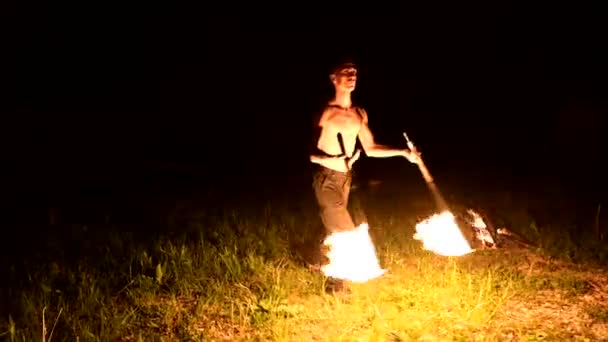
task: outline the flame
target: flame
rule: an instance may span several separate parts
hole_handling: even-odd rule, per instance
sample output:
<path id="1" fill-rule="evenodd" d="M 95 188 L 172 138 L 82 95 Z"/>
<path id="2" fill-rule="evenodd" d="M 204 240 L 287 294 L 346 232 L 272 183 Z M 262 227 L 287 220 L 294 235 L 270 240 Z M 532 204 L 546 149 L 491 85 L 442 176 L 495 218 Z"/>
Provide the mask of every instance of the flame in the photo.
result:
<path id="1" fill-rule="evenodd" d="M 473 250 L 465 238 L 456 222 L 453 214 L 447 210 L 443 212 L 432 216 L 417 224 L 414 239 L 422 241 L 424 249 L 428 250 L 440 255 L 447 256 L 461 256 L 472 252 Z"/>
<path id="2" fill-rule="evenodd" d="M 473 219 L 471 223 L 472 223 L 472 226 L 476 228 L 483 229 L 487 228 L 487 227 L 481 216 L 478 213 L 471 209 L 467 210 L 467 211 Z"/>
<path id="3" fill-rule="evenodd" d="M 467 211 L 472 218 L 473 218 L 471 224 L 475 231 L 476 238 L 487 246 L 496 247 L 496 244 L 492 236 L 489 231 L 487 226 L 482 217 L 478 213 L 471 209 Z"/>
<path id="4" fill-rule="evenodd" d="M 332 233 L 325 239 L 324 244 L 330 248 L 326 256 L 329 258 L 329 263 L 321 267 L 323 273 L 327 276 L 361 283 L 378 277 L 384 274 L 386 270 L 381 268 L 378 261 L 373 243 L 368 233 L 369 226 L 365 222 L 353 230 L 349 231 Z"/>

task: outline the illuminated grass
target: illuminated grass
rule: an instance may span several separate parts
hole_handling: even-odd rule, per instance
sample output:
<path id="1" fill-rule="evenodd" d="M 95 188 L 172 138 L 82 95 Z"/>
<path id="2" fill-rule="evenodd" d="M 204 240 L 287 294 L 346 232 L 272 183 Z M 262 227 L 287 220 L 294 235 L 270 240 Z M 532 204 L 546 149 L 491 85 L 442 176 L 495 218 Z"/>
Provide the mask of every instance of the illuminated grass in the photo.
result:
<path id="1" fill-rule="evenodd" d="M 465 340 L 469 341 L 524 340 L 570 340 L 576 337 L 596 340 L 608 333 L 607 309 L 604 303 L 608 282 L 602 271 L 554 260 L 526 250 L 479 251 L 459 258 L 440 257 L 421 250 L 419 242 L 412 239 L 416 218 L 389 214 L 370 216 L 371 230 L 382 264 L 389 272 L 383 277 L 364 284 L 350 284 L 347 291 L 334 294 L 326 293 L 324 277 L 306 268 L 297 247 L 315 242 L 315 236 L 301 233 L 314 231 L 314 212 L 295 213 L 278 207 L 267 206 L 262 210 L 250 212 L 229 210 L 218 214 L 200 210 L 189 211 L 180 218 L 180 234 L 121 233 L 108 227 L 71 227 L 69 231 L 73 244 L 67 244 L 60 235 L 48 243 L 53 248 L 3 267 L 10 281 L 3 291 L 3 304 L 0 319 L 0 334 L 8 341 L 41 340 L 44 308 L 47 339 L 55 323 L 52 340 L 115 340 L 138 341 L 159 340 L 296 341 L 412 341 Z"/>

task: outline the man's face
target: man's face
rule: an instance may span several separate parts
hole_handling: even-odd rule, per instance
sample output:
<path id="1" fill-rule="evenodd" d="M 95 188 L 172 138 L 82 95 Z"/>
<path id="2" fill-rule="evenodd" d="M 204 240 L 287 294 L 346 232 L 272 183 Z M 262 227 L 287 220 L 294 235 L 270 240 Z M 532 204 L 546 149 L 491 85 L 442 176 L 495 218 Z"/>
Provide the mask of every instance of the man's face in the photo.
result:
<path id="1" fill-rule="evenodd" d="M 331 78 L 336 90 L 351 91 L 355 89 L 357 77 L 357 69 L 354 67 L 346 67 L 339 70 L 333 74 Z"/>

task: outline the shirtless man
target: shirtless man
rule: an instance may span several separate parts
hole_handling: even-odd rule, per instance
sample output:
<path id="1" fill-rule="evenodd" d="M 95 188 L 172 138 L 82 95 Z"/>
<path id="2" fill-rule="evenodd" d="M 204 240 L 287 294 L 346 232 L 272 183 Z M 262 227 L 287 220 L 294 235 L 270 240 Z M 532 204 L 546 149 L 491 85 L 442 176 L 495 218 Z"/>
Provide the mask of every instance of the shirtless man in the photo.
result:
<path id="1" fill-rule="evenodd" d="M 321 115 L 315 134 L 316 145 L 310 155 L 310 161 L 315 163 L 317 167 L 313 178 L 313 186 L 320 209 L 322 221 L 327 231 L 336 232 L 352 230 L 356 228 L 347 208 L 348 201 L 352 179 L 352 168 L 362 152 L 354 149 L 358 138 L 364 151 L 367 156 L 380 158 L 398 156 L 407 158 L 412 163 L 418 163 L 418 154 L 412 152 L 408 149 L 397 149 L 382 145 L 376 143 L 368 125 L 368 119 L 367 112 L 362 108 L 353 104 L 351 100 L 351 93 L 355 89 L 357 77 L 357 68 L 355 64 L 350 62 L 344 62 L 333 69 L 330 75 L 330 79 L 335 89 L 335 97 L 328 102 Z"/>

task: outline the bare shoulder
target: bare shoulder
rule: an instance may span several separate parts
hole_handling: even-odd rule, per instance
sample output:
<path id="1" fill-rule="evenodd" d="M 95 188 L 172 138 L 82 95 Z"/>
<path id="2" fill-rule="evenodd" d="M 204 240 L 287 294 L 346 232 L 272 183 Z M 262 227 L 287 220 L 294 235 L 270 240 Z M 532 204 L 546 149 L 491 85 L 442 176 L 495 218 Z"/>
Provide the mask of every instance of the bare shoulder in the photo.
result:
<path id="1" fill-rule="evenodd" d="M 319 125 L 322 126 L 330 121 L 331 119 L 334 115 L 336 111 L 335 110 L 335 106 L 330 105 L 328 104 L 322 109 L 319 121 Z"/>
<path id="2" fill-rule="evenodd" d="M 314 127 L 318 127 L 320 126 L 327 120 L 328 112 L 327 106 L 320 106 L 315 110 L 313 115 L 312 118 L 312 123 Z"/>
<path id="3" fill-rule="evenodd" d="M 368 115 L 366 109 L 360 106 L 355 106 L 356 112 L 360 115 L 363 122 L 366 123 L 368 122 Z"/>

